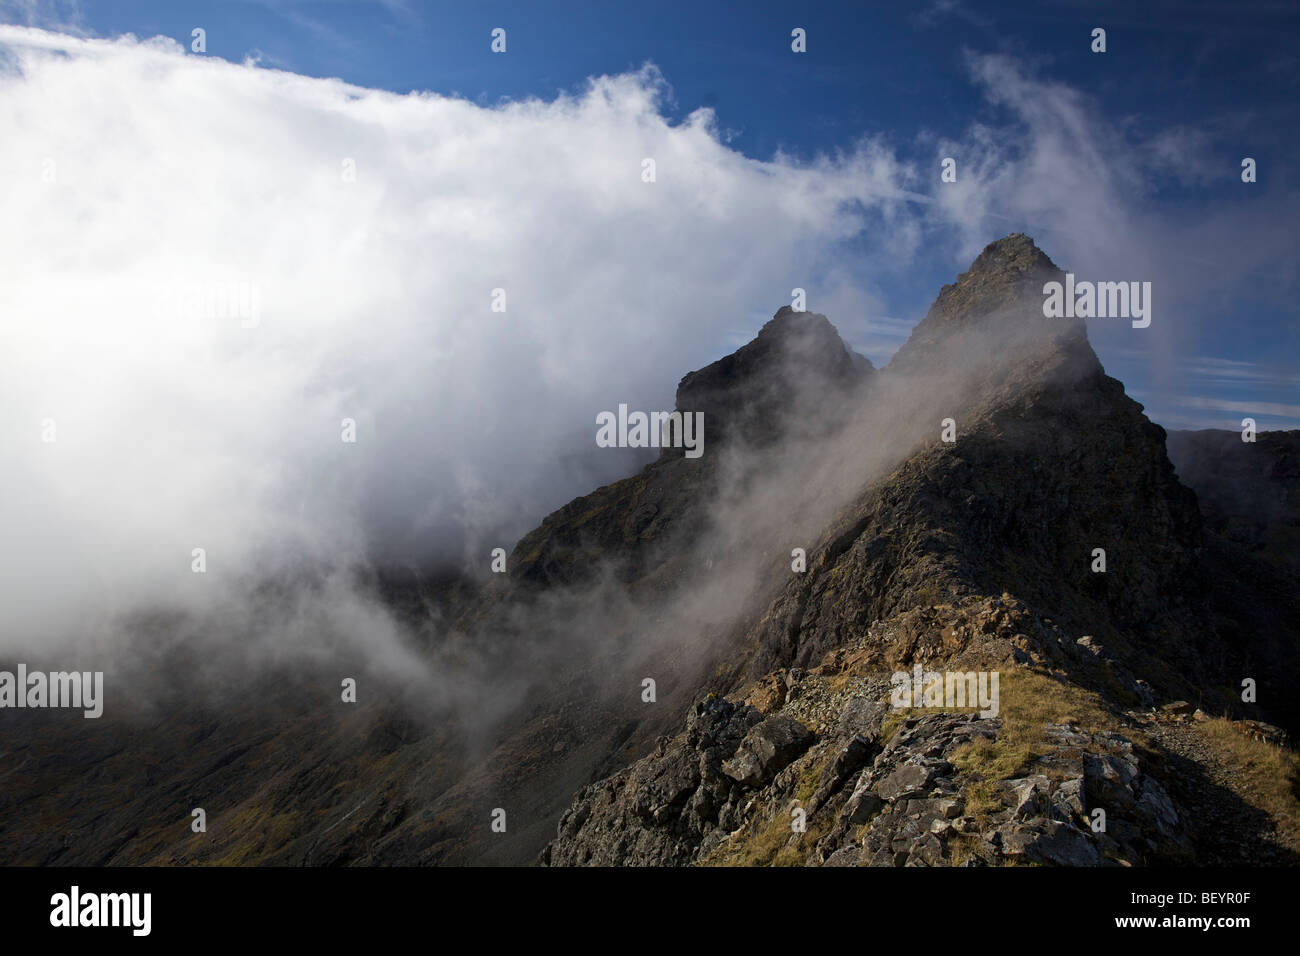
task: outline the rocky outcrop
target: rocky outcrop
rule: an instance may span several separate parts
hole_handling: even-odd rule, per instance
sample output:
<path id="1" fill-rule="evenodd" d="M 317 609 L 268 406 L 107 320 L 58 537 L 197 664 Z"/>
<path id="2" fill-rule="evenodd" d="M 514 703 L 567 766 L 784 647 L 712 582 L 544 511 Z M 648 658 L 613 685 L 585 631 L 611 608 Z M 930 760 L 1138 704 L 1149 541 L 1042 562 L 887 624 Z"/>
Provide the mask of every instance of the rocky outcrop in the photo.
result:
<path id="1" fill-rule="evenodd" d="M 1050 864 L 1083 866 L 1126 865 L 1186 860 L 1191 853 L 1175 807 L 1159 781 L 1144 770 L 1131 740 L 1115 732 L 1088 733 L 1066 724 L 1045 724 L 1039 751 L 1007 778 L 986 777 L 970 755 L 978 745 L 996 747 L 1004 730 L 1001 719 L 949 713 L 908 716 L 882 735 L 886 703 L 857 694 L 842 698 L 840 720 L 814 746 L 792 718 L 779 715 L 758 722 L 754 709 L 715 698 L 698 703 L 685 734 L 620 774 L 582 790 L 540 861 L 549 865 L 636 865 L 780 862 L 792 865 L 873 866 Z M 794 758 L 773 775 L 728 773 L 746 743 L 778 728 L 775 735 L 792 742 L 784 754 Z"/>
<path id="2" fill-rule="evenodd" d="M 814 736 L 798 721 L 783 715 L 777 715 L 763 720 L 749 731 L 732 757 L 722 764 L 722 772 L 743 787 L 756 787 L 764 785 L 809 747 Z"/>
<path id="3" fill-rule="evenodd" d="M 872 767 L 858 781 L 829 837 L 821 841 L 810 856 L 856 860 L 872 866 L 933 865 L 1000 865 L 1010 862 L 1087 866 L 1173 859 L 1184 848 L 1178 830 L 1178 815 L 1159 782 L 1141 772 L 1130 741 L 1117 734 L 1088 735 L 1061 724 L 1044 727 L 1049 751 L 1024 767 L 1015 778 L 997 781 L 977 807 L 952 760 L 975 741 L 996 742 L 1001 726 L 999 720 L 940 714 L 906 720 Z M 871 821 L 861 847 L 846 838 L 852 824 Z M 1102 807 L 1109 811 L 1105 816 L 1093 814 Z"/>
<path id="4" fill-rule="evenodd" d="M 759 332 L 755 339 L 730 355 L 682 378 L 677 390 L 675 411 L 704 414 L 709 453 L 691 460 L 678 449 L 665 447 L 658 458 L 640 473 L 580 497 L 545 518 L 541 525 L 519 541 L 508 561 L 512 581 L 534 586 L 566 585 L 581 581 L 598 568 L 617 567 L 624 582 L 635 585 L 693 547 L 707 524 L 707 509 L 734 449 L 770 446 L 796 425 L 806 434 L 810 426 L 828 435 L 838 427 L 851 396 L 868 382 L 873 370 L 867 360 L 848 349 L 825 316 L 782 308 Z"/>
<path id="5" fill-rule="evenodd" d="M 942 382 L 950 368 L 967 366 L 969 385 L 936 407 L 933 438 L 843 513 L 809 554 L 808 574 L 791 577 L 753 637 L 761 646 L 749 676 L 790 664 L 806 665 L 871 623 L 919 606 L 1010 592 L 1084 634 L 1094 634 L 1150 681 L 1156 673 L 1172 692 L 1187 696 L 1213 672 L 1221 683 L 1207 692 L 1221 705 L 1233 696 L 1231 670 L 1222 664 L 1218 642 L 1206 653 L 1208 608 L 1199 557 L 1200 525 L 1195 496 L 1179 483 L 1164 450 L 1164 434 L 1101 368 L 1079 324 L 1042 318 L 1042 281 L 1060 272 L 1025 236 L 1012 236 L 989 247 L 955 285 L 947 286 L 908 343 L 878 377 L 877 390 L 907 390 L 907 381 Z M 937 418 L 947 406 L 957 434 L 953 443 L 939 441 Z M 1105 553 L 1105 571 L 1094 570 L 1098 549 Z"/>
<path id="6" fill-rule="evenodd" d="M 834 327 L 823 314 L 794 311 L 785 305 L 759 332 L 756 338 L 730 355 L 684 377 L 677 388 L 676 409 L 703 412 L 706 421 L 712 423 L 711 441 L 740 442 L 759 447 L 770 445 L 794 422 L 805 432 L 812 426 L 829 435 L 836 429 L 845 396 L 866 383 L 874 370 L 869 361 L 846 347 Z"/>
<path id="7" fill-rule="evenodd" d="M 762 717 L 755 709 L 712 696 L 695 705 L 680 739 L 662 744 L 658 752 L 610 778 L 579 791 L 573 806 L 562 816 L 558 826 L 560 837 L 543 851 L 542 862 L 549 865 L 681 865 L 693 861 L 707 834 L 734 821 L 745 786 L 728 775 L 723 765 L 732 758 Z"/>

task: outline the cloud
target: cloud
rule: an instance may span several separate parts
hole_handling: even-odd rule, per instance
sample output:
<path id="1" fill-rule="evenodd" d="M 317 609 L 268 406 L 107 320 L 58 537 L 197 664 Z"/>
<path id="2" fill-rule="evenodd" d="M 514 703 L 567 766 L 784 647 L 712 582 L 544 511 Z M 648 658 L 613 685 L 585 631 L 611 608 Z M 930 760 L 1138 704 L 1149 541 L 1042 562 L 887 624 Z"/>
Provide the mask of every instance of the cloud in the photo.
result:
<path id="1" fill-rule="evenodd" d="M 66 592 L 109 594 L 126 607 L 156 599 L 198 601 L 201 581 L 257 579 L 316 562 L 446 560 L 480 566 L 552 508 L 630 470 L 629 458 L 594 454 L 595 414 L 625 401 L 633 408 L 671 408 L 676 377 L 715 358 L 734 321 L 758 306 L 772 313 L 798 284 L 815 296 L 824 278 L 843 301 L 870 301 L 841 268 L 836 245 L 904 205 L 899 164 L 870 144 L 837 160 L 756 162 L 721 145 L 707 110 L 671 126 L 658 111 L 667 85 L 654 69 L 593 80 L 581 94 L 488 107 L 430 94 L 398 95 L 193 55 L 169 39 L 82 40 L 11 26 L 0 27 L 0 128 L 6 222 L 0 241 L 7 279 L 0 288 L 6 343 L 0 362 L 6 410 L 0 519 L 8 530 L 0 595 L 9 634 L 74 630 L 88 615 Z M 192 550 L 206 548 L 207 578 L 191 574 Z M 655 182 L 643 182 L 643 158 L 656 161 Z M 343 442 L 344 419 L 355 421 L 356 443 Z M 505 312 L 491 309 L 503 289 Z"/>
<path id="2" fill-rule="evenodd" d="M 934 140 L 931 167 L 936 181 L 942 156 L 957 159 L 958 180 L 933 189 L 934 201 L 924 208 L 931 235 L 950 228 L 960 237 L 953 257 L 963 265 L 994 234 L 1025 230 L 1060 265 L 1083 279 L 1152 282 L 1153 317 L 1150 329 L 1132 330 L 1127 323 L 1089 320 L 1089 336 L 1102 359 L 1141 351 L 1146 357 L 1124 381 L 1153 391 L 1158 408 L 1173 407 L 1186 389 L 1184 364 L 1190 353 L 1223 343 L 1223 320 L 1256 303 L 1291 303 L 1297 292 L 1298 272 L 1291 225 L 1300 214 L 1300 194 L 1281 172 L 1268 183 L 1242 184 L 1238 162 L 1259 129 L 1245 130 L 1236 117 L 1205 116 L 1194 131 L 1180 125 L 1162 128 L 1143 117 L 1112 116 L 1095 100 L 1068 84 L 1044 78 L 1010 56 L 968 53 L 966 68 L 991 108 L 961 135 Z M 1200 189 L 1171 202 L 1169 186 Z M 1272 395 L 1261 378 L 1261 401 Z"/>
<path id="3" fill-rule="evenodd" d="M 1204 128 L 1178 126 L 1159 131 L 1142 142 L 1140 148 L 1146 152 L 1145 162 L 1148 167 L 1162 176 L 1166 175 L 1176 182 L 1186 185 L 1209 185 L 1225 177 L 1222 164 L 1214 154 L 1214 144 L 1211 134 Z"/>
<path id="4" fill-rule="evenodd" d="M 1022 227 L 1063 264 L 1077 273 L 1137 277 L 1160 282 L 1166 309 L 1199 305 L 1205 295 L 1240 294 L 1246 284 L 1257 287 L 1266 279 L 1271 291 L 1293 289 L 1297 278 L 1291 244 L 1281 240 L 1290 223 L 1284 212 L 1300 211 L 1300 194 L 1281 182 L 1266 203 L 1241 201 L 1256 194 L 1239 192 L 1220 202 L 1162 203 L 1160 194 L 1167 184 L 1206 184 L 1216 175 L 1223 188 L 1242 187 L 1237 157 L 1223 160 L 1223 150 L 1241 150 L 1244 134 L 1237 124 L 1207 116 L 1195 131 L 1180 125 L 1160 129 L 1133 117 L 1112 117 L 1093 99 L 1068 84 L 1038 76 L 1017 59 L 1004 55 L 967 53 L 967 71 L 993 110 L 957 137 L 936 139 L 931 171 L 937 181 L 940 157 L 951 156 L 958 162 L 958 181 L 935 189 L 927 211 L 933 225 L 955 227 L 963 237 L 955 256 L 964 261 L 984 246 L 989 234 Z"/>
<path id="5" fill-rule="evenodd" d="M 1239 428 L 1242 416 L 1253 417 L 1261 429 L 1294 427 L 1300 419 L 1295 413 L 1297 406 L 1272 400 L 1276 395 L 1289 396 L 1300 386 L 1300 376 L 1284 361 L 1273 359 L 1250 361 L 1201 355 L 1186 355 L 1169 357 L 1167 383 L 1155 391 L 1143 388 L 1129 388 L 1129 393 L 1148 405 L 1146 413 L 1169 429 Z M 1114 350 L 1118 361 L 1113 372 L 1126 381 L 1153 358 L 1148 351 L 1135 348 Z"/>
<path id="6" fill-rule="evenodd" d="M 1271 403 L 1265 402 L 1257 403 L 1225 400 L 1201 396 L 1192 396 L 1183 399 L 1184 403 L 1192 407 L 1251 415 L 1265 415 L 1276 416 L 1300 423 L 1300 404 Z"/>
<path id="7" fill-rule="evenodd" d="M 952 19 L 961 19 L 977 27 L 986 28 L 990 26 L 992 21 L 972 11 L 959 0 L 932 0 L 932 2 L 913 15 L 913 22 L 923 28 L 934 28 Z"/>
<path id="8" fill-rule="evenodd" d="M 82 34 L 85 15 L 80 0 L 0 0 L 0 22 L 16 23 L 28 26 L 38 26 L 64 33 Z"/>

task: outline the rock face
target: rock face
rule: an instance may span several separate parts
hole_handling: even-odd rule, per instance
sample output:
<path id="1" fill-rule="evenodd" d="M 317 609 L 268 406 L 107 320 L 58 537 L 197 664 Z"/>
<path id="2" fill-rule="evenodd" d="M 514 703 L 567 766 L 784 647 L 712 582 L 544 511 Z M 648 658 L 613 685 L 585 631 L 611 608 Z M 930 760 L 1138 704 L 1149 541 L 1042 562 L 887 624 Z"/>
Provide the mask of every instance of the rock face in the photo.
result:
<path id="1" fill-rule="evenodd" d="M 994 332 L 999 352 L 1005 354 L 1008 345 L 1023 353 L 1062 357 L 1075 356 L 1087 366 L 1090 353 L 1083 319 L 1045 318 L 1042 309 L 1044 282 L 1064 281 L 1065 275 L 1025 234 L 1013 234 L 986 247 L 967 271 L 953 283 L 944 286 L 932 307 L 891 361 L 890 369 L 914 371 L 935 360 L 936 355 L 967 332 Z M 1004 366 L 1022 365 L 1026 354 L 998 363 Z"/>
<path id="2" fill-rule="evenodd" d="M 986 249 L 969 272 L 947 288 L 881 378 L 935 380 L 953 366 L 968 368 L 972 386 L 949 402 L 957 434 L 955 444 L 932 440 L 846 511 L 823 538 L 808 573 L 790 580 L 755 636 L 767 651 L 754 660 L 758 672 L 793 663 L 806 666 L 871 622 L 915 607 L 959 597 L 1010 592 L 1126 653 L 1144 675 L 1159 671 L 1171 681 L 1202 679 L 1202 657 L 1190 635 L 1200 630 L 1205 611 L 1197 556 L 1201 526 L 1194 495 L 1179 483 L 1164 451 L 1164 430 L 1148 421 L 1118 382 L 1104 374 L 1079 325 L 1041 317 L 1042 282 L 1060 272 L 1024 236 L 1012 236 Z M 1092 570 L 1098 547 L 1107 554 L 1104 574 Z"/>
<path id="3" fill-rule="evenodd" d="M 784 305 L 760 331 L 754 340 L 730 355 L 684 377 L 677 388 L 677 410 L 704 412 L 706 422 L 715 423 L 711 440 L 740 441 L 761 447 L 776 441 L 789 423 L 796 422 L 803 428 L 814 422 L 828 433 L 834 430 L 837 410 L 844 406 L 839 397 L 865 383 L 873 370 L 869 361 L 846 347 L 826 316 L 814 313 L 798 313 Z"/>
<path id="4" fill-rule="evenodd" d="M 875 866 L 924 865 L 998 865 L 1010 859 L 1043 864 L 1090 866 L 1129 861 L 1182 849 L 1177 814 L 1160 784 L 1141 772 L 1130 741 L 1116 734 L 1087 735 L 1064 725 L 1045 725 L 1047 752 L 1024 767 L 1019 777 L 998 781 L 985 805 L 975 809 L 956 781 L 955 767 L 947 760 L 975 740 L 997 741 L 1000 722 L 953 715 L 935 715 L 907 719 L 870 771 L 860 777 L 845 809 L 873 805 L 878 810 L 861 849 L 861 862 Z M 849 824 L 862 819 L 860 811 L 840 816 L 813 856 L 842 853 L 853 847 L 842 843 Z M 1121 825 L 1094 833 L 1089 810 L 1104 806 L 1123 816 Z"/>
<path id="5" fill-rule="evenodd" d="M 1202 566 L 1213 571 L 1201 576 L 1223 644 L 1234 649 L 1241 673 L 1258 681 L 1258 700 L 1272 700 L 1271 715 L 1274 721 L 1294 728 L 1300 725 L 1300 700 L 1292 690 L 1300 681 L 1300 605 L 1300 430 L 1258 433 L 1254 442 L 1245 442 L 1237 431 L 1170 432 L 1167 448 L 1182 481 L 1195 491 L 1204 519 Z"/>
<path id="6" fill-rule="evenodd" d="M 870 362 L 848 349 L 825 316 L 782 308 L 760 331 L 755 339 L 734 353 L 684 377 L 678 387 L 674 410 L 686 413 L 703 412 L 709 452 L 698 459 L 685 459 L 680 449 L 664 448 L 658 459 L 636 476 L 605 486 L 560 508 L 518 543 L 508 561 L 512 580 L 536 586 L 573 584 L 598 567 L 618 564 L 624 582 L 637 582 L 694 545 L 706 524 L 707 504 L 717 492 L 719 476 L 734 445 L 770 446 L 796 425 L 805 429 L 810 422 L 824 432 L 833 431 L 846 404 L 843 398 L 863 388 L 873 374 Z"/>
<path id="7" fill-rule="evenodd" d="M 755 787 L 764 785 L 809 747 L 814 736 L 797 721 L 787 716 L 777 715 L 763 721 L 751 729 L 731 758 L 722 764 L 724 774 L 743 786 Z"/>
<path id="8" fill-rule="evenodd" d="M 762 718 L 755 709 L 712 696 L 695 705 L 682 736 L 677 742 L 609 779 L 583 789 L 558 824 L 560 837 L 543 852 L 542 862 L 551 865 L 680 865 L 692 862 L 707 834 L 738 819 L 744 788 L 723 769 Z"/>

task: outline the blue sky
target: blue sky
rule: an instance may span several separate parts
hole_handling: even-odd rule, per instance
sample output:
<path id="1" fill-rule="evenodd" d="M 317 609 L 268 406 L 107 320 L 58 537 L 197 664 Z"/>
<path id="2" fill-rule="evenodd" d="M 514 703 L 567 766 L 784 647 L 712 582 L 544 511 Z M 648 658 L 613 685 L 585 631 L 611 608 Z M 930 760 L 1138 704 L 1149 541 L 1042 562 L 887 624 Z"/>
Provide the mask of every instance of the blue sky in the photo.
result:
<path id="1" fill-rule="evenodd" d="M 1295 3 L 977 3 L 954 0 L 906 3 L 600 3 L 594 2 L 456 3 L 235 0 L 185 3 L 127 0 L 103 3 L 0 2 L 0 19 L 100 37 L 164 35 L 188 46 L 194 26 L 206 29 L 207 55 L 399 93 L 423 89 L 493 108 L 504 101 L 579 93 L 590 76 L 625 74 L 654 63 L 670 92 L 658 108 L 675 125 L 701 106 L 714 110 L 719 139 L 746 158 L 807 163 L 850 152 L 869 139 L 923 174 L 907 188 L 933 196 L 939 155 L 951 153 L 964 165 L 978 154 L 988 180 L 946 220 L 918 207 L 908 255 L 883 260 L 865 240 L 856 264 L 869 297 L 812 296 L 808 307 L 828 314 L 849 340 L 879 364 L 982 245 L 1010 231 L 1027 231 L 1064 268 L 1097 279 L 1154 279 L 1158 313 L 1145 336 L 1114 322 L 1090 322 L 1090 335 L 1108 370 L 1166 427 L 1234 427 L 1248 413 L 1264 427 L 1300 428 L 1300 334 L 1296 311 L 1298 179 L 1294 167 L 1300 133 L 1300 14 Z M 726 334 L 699 347 L 702 361 L 745 340 L 789 295 L 785 281 L 742 304 Z M 1257 160 L 1259 182 L 1242 184 L 1238 166 L 1245 155 Z M 495 26 L 507 29 L 507 54 L 492 55 L 489 34 Z M 871 314 L 858 321 L 828 306 L 856 301 Z M 790 30 L 806 29 L 808 53 L 791 53 Z M 1107 29 L 1106 53 L 1090 51 L 1091 29 Z M 846 235 L 841 245 L 851 252 L 860 238 Z"/>

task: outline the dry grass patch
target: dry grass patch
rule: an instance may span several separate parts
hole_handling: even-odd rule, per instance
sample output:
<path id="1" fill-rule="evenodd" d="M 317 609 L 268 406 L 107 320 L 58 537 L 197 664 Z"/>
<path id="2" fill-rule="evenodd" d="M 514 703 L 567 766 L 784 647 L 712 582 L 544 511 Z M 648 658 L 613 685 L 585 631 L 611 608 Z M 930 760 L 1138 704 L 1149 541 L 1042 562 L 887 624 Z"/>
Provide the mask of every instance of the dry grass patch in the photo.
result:
<path id="1" fill-rule="evenodd" d="M 1044 737 L 1046 724 L 1070 724 L 1085 734 L 1118 729 L 1119 722 L 1097 694 L 1072 685 L 1062 683 L 1035 671 L 1019 668 L 999 673 L 999 715 L 1003 725 L 994 740 L 981 738 L 957 750 L 951 761 L 959 769 L 967 800 L 967 811 L 982 826 L 988 822 L 988 816 L 1002 808 L 1000 781 L 1017 778 L 1032 760 L 1053 750 Z"/>
<path id="2" fill-rule="evenodd" d="M 1232 770 L 1236 789 L 1246 801 L 1268 814 L 1291 845 L 1300 845 L 1300 754 L 1245 736 L 1224 718 L 1214 718 L 1195 725 Z"/>
<path id="3" fill-rule="evenodd" d="M 807 821 L 807 831 L 801 834 L 793 833 L 791 812 L 796 805 L 804 806 L 816 790 L 826 761 L 810 764 L 802 770 L 795 788 L 795 800 L 784 802 L 784 809 L 775 809 L 769 819 L 748 823 L 744 830 L 698 863 L 704 866 L 745 867 L 754 866 L 802 866 L 809 850 L 829 831 L 832 822 L 827 814 L 823 814 L 815 821 Z"/>

